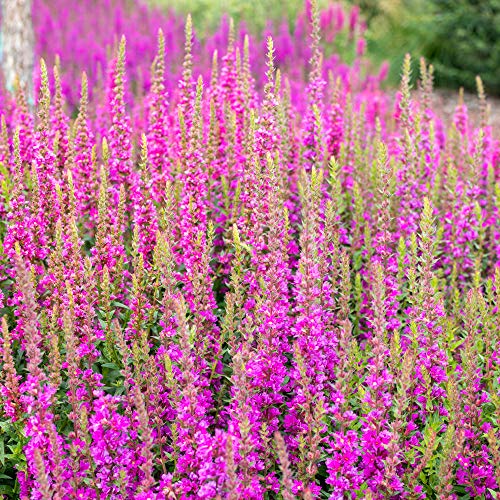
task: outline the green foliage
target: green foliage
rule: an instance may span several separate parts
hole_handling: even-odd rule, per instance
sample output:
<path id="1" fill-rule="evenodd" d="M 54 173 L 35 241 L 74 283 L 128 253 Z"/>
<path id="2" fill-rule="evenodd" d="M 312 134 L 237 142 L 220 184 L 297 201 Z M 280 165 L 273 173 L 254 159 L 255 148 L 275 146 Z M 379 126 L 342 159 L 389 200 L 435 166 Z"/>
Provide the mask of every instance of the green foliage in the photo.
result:
<path id="1" fill-rule="evenodd" d="M 366 35 L 368 43 L 368 54 L 378 64 L 384 61 L 388 61 L 390 65 L 388 80 L 392 86 L 396 86 L 400 78 L 400 70 L 406 53 L 412 54 L 414 62 L 418 61 L 419 57 L 424 55 L 428 43 L 432 36 L 432 26 L 433 14 L 430 2 L 433 0 L 349 0 L 350 4 L 361 7 L 362 15 L 368 22 L 368 29 Z M 414 76 L 418 73 L 416 66 L 413 72 Z"/>
<path id="2" fill-rule="evenodd" d="M 471 90 L 475 89 L 475 75 L 480 75 L 488 92 L 500 95 L 500 73 L 498 69 L 500 65 L 500 0 L 431 0 L 436 13 L 433 19 L 433 32 L 432 43 L 427 44 L 424 55 L 434 64 L 436 71 L 436 81 L 438 85 L 447 86 L 462 86 Z"/>
<path id="3" fill-rule="evenodd" d="M 26 460 L 23 449 L 26 444 L 26 439 L 21 424 L 17 425 L 2 417 L 0 421 L 0 499 L 3 495 L 7 495 L 7 498 L 15 498 L 19 492 L 16 477 L 16 471 L 25 469 L 26 465 Z"/>
<path id="4" fill-rule="evenodd" d="M 186 14 L 191 13 L 195 28 L 202 33 L 217 28 L 223 15 L 229 15 L 237 23 L 244 20 L 250 30 L 260 32 L 265 28 L 268 21 L 278 21 L 285 18 L 291 22 L 304 7 L 304 0 L 288 0 L 284 2 L 277 2 L 273 0 L 150 0 L 152 4 Z M 320 4 L 326 4 L 326 1 L 321 1 Z"/>
<path id="5" fill-rule="evenodd" d="M 369 52 L 375 60 L 387 59 L 392 65 L 388 80 L 394 85 L 398 79 L 398 72 L 405 53 L 410 52 L 416 61 L 422 55 L 435 66 L 436 85 L 444 87 L 462 87 L 475 91 L 475 76 L 480 75 L 488 92 L 500 95 L 500 74 L 497 69 L 500 65 L 500 0 L 350 0 L 350 3 L 359 5 L 369 24 L 368 34 Z"/>

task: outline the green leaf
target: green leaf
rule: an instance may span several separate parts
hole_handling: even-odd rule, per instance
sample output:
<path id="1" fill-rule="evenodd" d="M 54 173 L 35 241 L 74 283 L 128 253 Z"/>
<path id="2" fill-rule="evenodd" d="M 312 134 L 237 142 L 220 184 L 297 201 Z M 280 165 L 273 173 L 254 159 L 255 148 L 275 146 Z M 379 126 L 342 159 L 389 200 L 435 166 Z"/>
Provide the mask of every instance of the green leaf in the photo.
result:
<path id="1" fill-rule="evenodd" d="M 113 370 L 119 370 L 119 368 L 115 363 L 111 362 L 104 362 L 106 363 L 102 363 L 102 367 L 109 368 Z"/>
<path id="2" fill-rule="evenodd" d="M 122 303 L 117 301 L 113 301 L 112 304 L 117 307 L 128 310 L 131 309 L 128 306 Z"/>

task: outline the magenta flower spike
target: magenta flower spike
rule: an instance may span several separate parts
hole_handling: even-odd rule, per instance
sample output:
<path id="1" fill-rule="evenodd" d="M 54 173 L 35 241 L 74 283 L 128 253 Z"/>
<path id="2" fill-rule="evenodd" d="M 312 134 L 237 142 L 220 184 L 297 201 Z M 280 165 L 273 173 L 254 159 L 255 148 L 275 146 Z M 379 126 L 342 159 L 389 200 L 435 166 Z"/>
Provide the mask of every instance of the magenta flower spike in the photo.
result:
<path id="1" fill-rule="evenodd" d="M 127 0 L 34 0 L 33 13 L 39 67 L 35 82 L 36 103 L 27 102 L 23 88 L 0 92 L 0 496 L 26 499 L 251 500 L 480 498 L 494 500 L 500 488 L 500 230 L 500 143 L 479 78 L 477 107 L 463 94 L 451 116 L 444 115 L 433 96 L 434 69 L 421 60 L 417 89 L 411 90 L 411 58 L 404 58 L 401 86 L 394 100 L 382 85 L 389 67 L 373 68 L 362 10 L 308 0 L 290 28 L 289 21 L 268 22 L 260 34 L 225 17 L 213 32 L 194 31 L 198 16 L 185 18 Z"/>

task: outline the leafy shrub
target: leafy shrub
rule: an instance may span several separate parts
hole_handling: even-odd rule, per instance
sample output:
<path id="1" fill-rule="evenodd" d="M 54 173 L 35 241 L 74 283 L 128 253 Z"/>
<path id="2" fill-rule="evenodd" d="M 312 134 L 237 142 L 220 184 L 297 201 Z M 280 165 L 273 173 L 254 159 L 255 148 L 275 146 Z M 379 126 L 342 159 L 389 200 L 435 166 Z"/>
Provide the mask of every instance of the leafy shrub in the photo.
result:
<path id="1" fill-rule="evenodd" d="M 426 43 L 424 54 L 428 59 L 432 61 L 436 69 L 436 83 L 443 86 L 455 87 L 460 86 L 473 90 L 475 85 L 475 75 L 480 75 L 487 90 L 491 93 L 500 95 L 500 22 L 500 0 L 432 0 L 431 7 L 433 11 L 432 24 L 429 28 L 430 36 L 430 41 Z"/>
<path id="2" fill-rule="evenodd" d="M 349 3 L 357 5 L 361 8 L 362 15 L 367 18 L 368 24 L 366 35 L 368 46 L 368 55 L 379 64 L 383 61 L 388 61 L 390 70 L 388 80 L 392 86 L 396 86 L 400 78 L 400 69 L 406 53 L 410 53 L 414 56 L 415 60 L 424 55 L 429 42 L 433 40 L 433 13 L 431 7 L 430 0 L 353 0 Z"/>
<path id="3" fill-rule="evenodd" d="M 385 58 L 391 62 L 390 82 L 394 83 L 399 78 L 398 70 L 406 52 L 410 52 L 417 58 L 423 56 L 435 66 L 436 84 L 444 87 L 457 88 L 461 86 L 474 91 L 476 75 L 480 75 L 488 91 L 495 94 L 500 94 L 500 78 L 498 70 L 500 63 L 500 0 L 351 0 L 352 3 L 360 6 L 364 15 L 368 20 L 368 38 L 370 55 L 379 61 Z"/>

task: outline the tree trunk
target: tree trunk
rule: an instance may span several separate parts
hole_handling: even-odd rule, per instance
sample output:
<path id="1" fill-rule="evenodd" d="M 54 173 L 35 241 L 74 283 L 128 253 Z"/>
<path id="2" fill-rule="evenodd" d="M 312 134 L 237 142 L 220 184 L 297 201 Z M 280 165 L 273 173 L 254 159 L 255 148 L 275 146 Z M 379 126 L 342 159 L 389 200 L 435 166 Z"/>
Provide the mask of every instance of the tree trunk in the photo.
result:
<path id="1" fill-rule="evenodd" d="M 28 99 L 28 102 L 32 103 L 33 91 L 34 47 L 34 37 L 31 6 L 31 0 L 2 0 L 2 17 L 1 40 L 2 52 L 2 67 L 6 86 L 9 91 L 15 90 L 17 79 L 23 87 Z"/>

